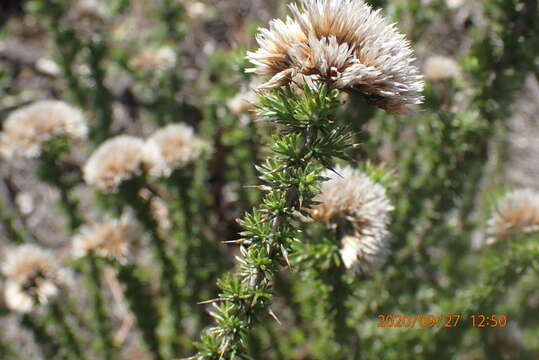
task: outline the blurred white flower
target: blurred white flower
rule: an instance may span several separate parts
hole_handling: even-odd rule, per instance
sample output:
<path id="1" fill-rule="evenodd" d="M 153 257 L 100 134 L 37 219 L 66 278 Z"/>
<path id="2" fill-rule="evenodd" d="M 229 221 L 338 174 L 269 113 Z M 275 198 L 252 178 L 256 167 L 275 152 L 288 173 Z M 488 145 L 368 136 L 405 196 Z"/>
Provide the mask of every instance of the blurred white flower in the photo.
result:
<path id="1" fill-rule="evenodd" d="M 30 214 L 34 211 L 35 207 L 35 204 L 34 199 L 31 193 L 29 192 L 20 192 L 16 195 L 15 202 L 21 214 L 25 215 L 25 216 Z"/>
<path id="2" fill-rule="evenodd" d="M 34 245 L 22 245 L 5 253 L 5 260 L 2 266 L 2 271 L 6 278 L 5 295 L 6 303 L 10 309 L 25 313 L 30 311 L 38 304 L 45 304 L 58 295 L 62 286 L 66 285 L 67 281 L 67 272 L 61 268 L 54 255 L 51 251 L 43 249 Z"/>
<path id="3" fill-rule="evenodd" d="M 86 137 L 88 131 L 85 119 L 81 111 L 61 101 L 46 100 L 37 102 L 23 107 L 13 112 L 8 116 L 3 125 L 3 131 L 0 135 L 0 152 L 4 157 L 9 159 L 17 157 L 32 158 L 38 157 L 41 153 L 43 143 L 56 137 L 61 136 L 65 136 L 72 139 L 82 139 Z"/>
<path id="4" fill-rule="evenodd" d="M 195 135 L 193 128 L 187 125 L 186 124 L 171 124 L 159 129 L 150 136 L 147 140 L 144 149 L 144 162 L 150 174 L 157 177 L 162 176 L 169 176 L 173 170 L 181 168 L 198 158 L 204 146 L 204 142 Z"/>
<path id="5" fill-rule="evenodd" d="M 390 213 L 394 208 L 387 196 L 385 188 L 381 185 L 376 183 L 361 171 L 350 167 L 336 167 L 335 172 L 328 170 L 322 175 L 330 179 L 321 184 L 320 193 L 313 199 L 319 204 L 313 205 L 309 211 L 310 216 L 313 220 L 330 222 L 335 226 L 340 226 L 347 235 L 342 238 L 341 256 L 346 267 L 358 271 L 367 272 L 373 269 L 388 252 L 386 245 L 389 234 L 387 228 L 390 222 Z"/>
<path id="6" fill-rule="evenodd" d="M 539 192 L 529 189 L 521 189 L 510 192 L 499 200 L 496 207 L 487 224 L 487 233 L 489 237 L 486 243 L 493 243 L 513 235 L 521 235 L 539 231 Z"/>
<path id="7" fill-rule="evenodd" d="M 68 11 L 68 19 L 73 25 L 76 31 L 85 36 L 90 36 L 98 32 L 102 29 L 104 22 L 110 14 L 104 2 L 97 0 L 77 0 L 79 1 L 74 1 Z"/>
<path id="8" fill-rule="evenodd" d="M 157 196 L 149 190 L 144 188 L 139 191 L 138 196 L 145 200 L 145 201 L 149 202 L 151 215 L 156 220 L 158 227 L 159 232 L 164 235 L 172 228 L 173 224 L 170 216 L 170 212 L 167 203 L 159 196 Z M 161 196 L 166 197 L 166 194 L 161 194 Z"/>
<path id="9" fill-rule="evenodd" d="M 150 202 L 150 207 L 152 215 L 157 222 L 158 226 L 158 230 L 163 234 L 164 234 L 172 228 L 172 222 L 170 216 L 170 212 L 166 203 L 163 199 L 154 196 Z"/>
<path id="10" fill-rule="evenodd" d="M 214 8 L 207 5 L 200 1 L 189 1 L 186 5 L 186 9 L 187 13 L 191 19 L 199 20 L 200 21 L 209 19 L 214 13 Z"/>
<path id="11" fill-rule="evenodd" d="M 143 50 L 132 59 L 130 63 L 132 67 L 138 70 L 149 71 L 162 71 L 167 70 L 172 68 L 176 65 L 177 59 L 176 54 L 172 48 L 165 46 L 164 47 L 154 48 L 148 48 Z"/>
<path id="12" fill-rule="evenodd" d="M 442 81 L 450 79 L 455 77 L 459 75 L 460 69 L 457 63 L 453 59 L 443 56 L 431 56 L 426 60 L 425 67 L 425 78 L 432 81 Z"/>
<path id="13" fill-rule="evenodd" d="M 125 261 L 129 254 L 129 249 L 131 245 L 135 240 L 137 235 L 137 229 L 136 225 L 130 216 L 124 215 L 119 219 L 115 219 L 90 225 L 83 226 L 73 238 L 72 245 L 72 250 L 73 256 L 77 258 L 87 256 L 90 252 L 99 256 L 111 258 L 121 262 Z"/>
<path id="14" fill-rule="evenodd" d="M 247 70 L 270 79 L 261 88 L 272 88 L 281 86 L 291 82 L 299 75 L 319 78 L 329 83 L 332 87 L 363 95 L 369 103 L 389 111 L 399 113 L 404 111 L 407 104 L 418 104 L 422 102 L 423 79 L 417 67 L 413 65 L 415 58 L 408 41 L 397 30 L 395 26 L 390 24 L 377 12 L 361 0 L 303 0 L 300 6 L 294 4 L 290 6 L 294 17 L 285 20 L 272 20 L 269 29 L 261 29 L 256 39 L 260 47 L 257 51 L 248 53 L 248 58 L 255 67 Z"/>
<path id="15" fill-rule="evenodd" d="M 240 92 L 235 96 L 227 101 L 227 106 L 231 113 L 235 115 L 240 115 L 244 113 L 247 113 L 256 109 L 254 104 L 257 99 L 257 94 L 252 90 L 249 90 Z"/>
<path id="16" fill-rule="evenodd" d="M 91 156 L 83 168 L 84 178 L 87 184 L 94 186 L 106 191 L 111 192 L 116 191 L 122 182 L 142 173 L 143 169 L 144 141 L 138 138 L 126 135 L 120 135 L 104 142 Z"/>
<path id="17" fill-rule="evenodd" d="M 455 9 L 461 7 L 465 2 L 465 0 L 446 0 L 446 6 L 451 9 Z"/>

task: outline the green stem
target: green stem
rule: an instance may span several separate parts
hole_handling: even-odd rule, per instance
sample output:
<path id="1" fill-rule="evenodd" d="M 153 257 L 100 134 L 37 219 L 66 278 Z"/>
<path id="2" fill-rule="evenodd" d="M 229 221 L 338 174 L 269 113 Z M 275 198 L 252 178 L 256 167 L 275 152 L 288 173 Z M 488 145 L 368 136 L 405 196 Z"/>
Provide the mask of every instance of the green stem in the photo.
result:
<path id="1" fill-rule="evenodd" d="M 5 210 L 4 205 L 2 199 L 0 199 L 0 222 L 5 232 L 6 238 L 14 244 L 22 244 L 25 242 L 25 238 L 24 234 L 15 224 L 16 219 L 14 215 L 10 214 L 5 214 Z"/>
<path id="2" fill-rule="evenodd" d="M 105 42 L 101 40 L 90 40 L 88 47 L 89 51 L 88 62 L 92 77 L 95 84 L 94 107 L 98 115 L 98 121 L 91 134 L 93 139 L 97 144 L 101 143 L 109 137 L 111 136 L 110 129 L 113 119 L 112 100 L 111 102 L 112 96 L 109 90 L 105 85 L 106 72 L 103 67 L 102 63 L 106 57 L 107 53 L 107 48 Z"/>
<path id="3" fill-rule="evenodd" d="M 490 268 L 491 270 L 480 279 L 454 299 L 451 311 L 457 314 L 461 314 L 464 319 L 468 319 L 471 314 L 491 314 L 495 313 L 495 305 L 511 285 L 515 283 L 532 265 L 538 255 L 537 249 L 533 244 L 538 240 L 533 237 L 529 239 L 510 239 L 513 243 L 508 251 L 502 255 L 498 255 L 496 259 L 491 263 L 482 264 L 482 268 Z M 452 332 L 442 331 L 445 329 L 439 328 L 432 340 L 434 346 L 430 348 L 437 351 L 441 348 L 452 351 L 446 354 L 450 356 L 458 350 L 467 333 L 465 328 Z M 520 242 L 523 240 L 529 241 L 532 246 L 527 246 L 527 242 Z M 482 331 L 485 329 L 478 329 Z"/>
<path id="4" fill-rule="evenodd" d="M 58 56 L 56 58 L 62 73 L 68 84 L 67 88 L 74 101 L 80 106 L 86 106 L 86 96 L 85 91 L 77 75 L 72 68 L 76 58 L 82 46 L 73 29 L 66 29 L 58 25 L 64 23 L 62 18 L 67 10 L 61 1 L 51 0 L 53 1 L 40 1 L 43 13 L 47 18 L 48 29 L 52 34 L 53 42 L 56 47 Z"/>
<path id="5" fill-rule="evenodd" d="M 154 297 L 146 282 L 141 278 L 135 265 L 118 266 L 118 279 L 125 287 L 125 297 L 130 306 L 131 310 L 137 319 L 138 326 L 142 333 L 142 337 L 148 349 L 156 360 L 160 360 L 164 359 L 160 351 L 160 340 L 157 331 L 159 323 L 159 311 L 154 301 Z"/>
<path id="6" fill-rule="evenodd" d="M 167 293 L 167 313 L 172 317 L 174 326 L 174 337 L 170 344 L 174 357 L 183 352 L 182 347 L 186 346 L 185 342 L 185 338 L 180 335 L 184 331 L 182 323 L 185 292 L 178 280 L 178 267 L 175 262 L 171 259 L 166 241 L 159 233 L 157 222 L 151 214 L 151 207 L 150 203 L 151 199 L 143 199 L 137 195 L 142 185 L 136 180 L 131 182 L 125 183 L 120 191 L 120 195 L 125 203 L 127 203 L 133 210 L 137 219 L 149 234 L 156 258 L 160 265 L 160 275 Z"/>
<path id="7" fill-rule="evenodd" d="M 51 359 L 56 359 L 60 357 L 60 344 L 58 344 L 57 339 L 50 335 L 46 328 L 46 323 L 35 318 L 30 314 L 24 314 L 21 319 L 21 326 L 31 331 L 35 342 L 40 348 L 46 358 Z"/>
<path id="8" fill-rule="evenodd" d="M 58 203 L 62 211 L 68 219 L 68 229 L 70 234 L 72 234 L 84 223 L 84 219 L 80 215 L 78 211 L 79 202 L 71 196 L 71 191 L 76 183 L 74 181 L 68 180 L 60 164 L 59 165 L 60 157 L 68 150 L 53 150 L 45 149 L 42 155 L 40 166 L 38 171 L 40 179 L 57 189 L 60 195 L 60 199 Z"/>
<path id="9" fill-rule="evenodd" d="M 262 98 L 259 114 L 285 127 L 279 135 L 274 137 L 272 147 L 279 155 L 270 158 L 259 168 L 267 192 L 260 206 L 239 221 L 244 230 L 241 234 L 242 253 L 238 260 L 240 268 L 238 273 L 222 278 L 218 283 L 221 290 L 219 298 L 212 300 L 214 308 L 211 314 L 216 321 L 217 325 L 203 334 L 196 359 L 235 359 L 244 357 L 249 333 L 263 313 L 268 313 L 273 291 L 273 277 L 279 267 L 288 263 L 288 252 L 292 250 L 291 244 L 298 234 L 293 214 L 310 205 L 321 180 L 319 163 L 330 166 L 333 157 L 346 158 L 345 151 L 349 150 L 347 132 L 331 119 L 331 114 L 337 103 L 338 92 L 329 92 L 323 83 L 315 89 L 305 86 L 302 93 L 293 93 L 290 88 L 282 89 Z M 338 137 L 326 136 L 329 134 L 343 134 Z M 311 119 L 303 122 L 299 119 Z"/>
<path id="10" fill-rule="evenodd" d="M 78 200 L 72 198 L 70 194 L 71 189 L 62 184 L 56 184 L 56 188 L 60 191 L 60 206 L 63 212 L 66 216 L 68 220 L 68 225 L 69 231 L 72 235 L 84 222 L 84 220 L 78 213 L 78 207 L 79 203 Z"/>
<path id="11" fill-rule="evenodd" d="M 340 350 L 349 348 L 352 343 L 352 335 L 355 335 L 354 330 L 348 326 L 347 321 L 349 317 L 349 312 L 347 306 L 347 302 L 349 294 L 349 288 L 343 278 L 346 270 L 341 266 L 329 270 L 330 282 L 332 290 L 330 297 L 330 306 L 334 315 L 334 329 L 335 339 L 340 346 Z M 354 340 L 355 350 L 355 354 L 360 354 L 360 343 L 357 337 Z"/>
<path id="12" fill-rule="evenodd" d="M 0 342 L 0 358 L 7 360 L 25 360 L 29 359 L 27 357 L 20 354 L 13 348 L 11 344 L 3 340 L 1 341 Z"/>
<path id="13" fill-rule="evenodd" d="M 87 261 L 86 282 L 91 301 L 92 311 L 92 316 L 97 336 L 94 341 L 95 346 L 103 355 L 105 359 L 110 360 L 117 358 L 117 349 L 114 340 L 110 321 L 107 313 L 103 295 L 102 277 L 102 273 L 100 265 L 94 255 L 91 254 L 87 256 Z"/>
<path id="14" fill-rule="evenodd" d="M 60 338 L 62 342 L 63 347 L 67 349 L 71 355 L 70 358 L 75 360 L 76 359 L 88 359 L 84 352 L 83 348 L 81 344 L 81 340 L 66 318 L 64 311 L 58 302 L 54 302 L 50 307 L 52 317 L 51 321 L 58 325 L 60 327 L 62 336 Z"/>

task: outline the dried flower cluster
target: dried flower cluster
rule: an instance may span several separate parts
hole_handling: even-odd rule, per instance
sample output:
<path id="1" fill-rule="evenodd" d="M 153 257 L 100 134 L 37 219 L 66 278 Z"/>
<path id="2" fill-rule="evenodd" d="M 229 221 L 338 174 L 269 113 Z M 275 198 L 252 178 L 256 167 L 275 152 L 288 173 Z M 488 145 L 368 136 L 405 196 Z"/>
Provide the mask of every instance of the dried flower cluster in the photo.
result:
<path id="1" fill-rule="evenodd" d="M 38 157 L 41 153 L 43 144 L 47 141 L 59 136 L 65 136 L 72 139 L 81 139 L 86 137 L 87 133 L 87 128 L 86 121 L 81 111 L 61 101 L 46 100 L 34 103 L 21 108 L 11 113 L 5 121 L 3 125 L 3 131 L 0 135 L 0 153 L 7 159 L 18 157 L 31 158 Z"/>
<path id="2" fill-rule="evenodd" d="M 520 189 L 509 193 L 500 199 L 492 216 L 489 220 L 487 232 L 489 236 L 487 242 L 492 243 L 513 235 L 526 234 L 539 231 L 539 192 L 529 189 Z"/>
<path id="3" fill-rule="evenodd" d="M 60 293 L 60 288 L 66 284 L 67 278 L 67 274 L 60 266 L 52 252 L 45 250 L 34 245 L 23 245 L 8 251 L 5 255 L 5 261 L 2 267 L 2 271 L 6 278 L 5 295 L 6 304 L 13 310 L 21 312 L 28 312 L 32 310 L 36 304 L 45 304 Z"/>
<path id="4" fill-rule="evenodd" d="M 455 77 L 459 75 L 460 69 L 457 63 L 453 59 L 443 56 L 432 56 L 427 59 L 425 66 L 425 78 L 432 81 L 444 81 Z"/>
<path id="5" fill-rule="evenodd" d="M 183 167 L 197 158 L 198 158 L 204 146 L 204 142 L 196 136 L 193 129 L 187 125 L 178 123 L 169 125 L 157 130 L 146 141 L 144 152 L 144 160 L 150 174 L 157 177 L 162 176 L 168 176 L 175 170 Z"/>
<path id="6" fill-rule="evenodd" d="M 139 70 L 148 71 L 162 71 L 173 68 L 177 61 L 177 57 L 173 49 L 165 46 L 166 47 L 152 48 L 148 48 L 143 50 L 139 53 L 132 59 L 130 63 L 132 67 Z"/>
<path id="7" fill-rule="evenodd" d="M 372 104 L 388 111 L 399 113 L 404 112 L 406 104 L 420 104 L 423 99 L 421 94 L 424 85 L 418 69 L 413 63 L 415 59 L 408 40 L 381 16 L 379 11 L 375 11 L 361 0 L 303 0 L 300 6 L 294 4 L 290 6 L 294 17 L 285 20 L 273 20 L 270 24 L 270 29 L 261 29 L 257 37 L 260 48 L 255 52 L 248 52 L 248 59 L 256 66 L 249 70 L 270 79 L 261 88 L 272 88 L 281 86 L 293 81 L 300 75 L 321 79 L 329 83 L 332 87 L 361 94 Z"/>
<path id="8" fill-rule="evenodd" d="M 361 171 L 350 167 L 337 167 L 334 172 L 328 170 L 322 175 L 330 179 L 322 183 L 319 194 L 313 199 L 319 203 L 309 210 L 310 216 L 313 220 L 330 222 L 335 226 L 339 226 L 341 231 L 346 234 L 342 239 L 341 256 L 346 267 L 357 271 L 368 272 L 376 266 L 387 252 L 386 244 L 389 233 L 387 227 L 390 221 L 390 212 L 394 209 L 387 196 L 385 188 L 373 181 Z"/>
<path id="9" fill-rule="evenodd" d="M 87 256 L 90 252 L 99 256 L 111 258 L 123 262 L 127 257 L 129 253 L 129 248 L 136 238 L 136 225 L 128 215 L 121 218 L 107 221 L 106 222 L 83 226 L 73 238 L 72 249 L 73 256 L 77 258 Z"/>
<path id="10" fill-rule="evenodd" d="M 122 182 L 142 173 L 143 169 L 144 140 L 134 137 L 125 135 L 121 135 L 108 140 L 101 145 L 92 155 L 88 160 L 83 170 L 86 183 L 97 187 L 103 190 L 110 192 L 116 191 Z"/>

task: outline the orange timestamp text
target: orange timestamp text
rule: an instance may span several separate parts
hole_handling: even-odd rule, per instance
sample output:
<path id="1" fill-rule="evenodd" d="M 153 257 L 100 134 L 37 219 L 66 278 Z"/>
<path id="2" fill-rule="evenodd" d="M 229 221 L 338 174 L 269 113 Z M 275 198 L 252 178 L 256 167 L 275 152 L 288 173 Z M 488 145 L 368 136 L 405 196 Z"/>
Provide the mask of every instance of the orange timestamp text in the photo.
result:
<path id="1" fill-rule="evenodd" d="M 377 327 L 398 328 L 443 328 L 454 328 L 467 324 L 478 328 L 495 327 L 504 328 L 508 326 L 508 319 L 507 315 L 501 314 L 473 314 L 466 317 L 459 314 L 442 314 L 438 315 L 428 314 L 417 314 L 413 315 L 407 314 L 378 314 L 378 320 Z"/>

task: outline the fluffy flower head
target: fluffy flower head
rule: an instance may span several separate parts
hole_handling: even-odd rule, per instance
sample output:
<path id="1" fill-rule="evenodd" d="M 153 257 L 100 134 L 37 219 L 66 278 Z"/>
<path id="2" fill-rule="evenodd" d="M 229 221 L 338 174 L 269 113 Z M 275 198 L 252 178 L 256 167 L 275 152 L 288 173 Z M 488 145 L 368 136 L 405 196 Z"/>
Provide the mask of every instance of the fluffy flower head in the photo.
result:
<path id="1" fill-rule="evenodd" d="M 272 20 L 269 29 L 261 29 L 257 37 L 257 41 L 260 47 L 257 51 L 248 53 L 248 58 L 255 67 L 249 70 L 270 79 L 261 87 L 270 88 L 286 85 L 299 75 L 315 77 L 328 82 L 332 87 L 361 94 L 373 105 L 392 112 L 403 112 L 407 104 L 420 104 L 423 99 L 421 94 L 424 85 L 418 69 L 413 63 L 415 59 L 409 44 L 405 37 L 383 18 L 379 11 L 375 11 L 361 0 L 303 0 L 300 6 L 294 4 L 290 6 L 294 17 L 283 20 Z"/>
<path id="2" fill-rule="evenodd" d="M 313 199 L 319 203 L 309 210 L 311 218 L 316 221 L 325 221 L 342 226 L 348 234 L 342 238 L 341 256 L 346 267 L 359 271 L 367 272 L 376 266 L 387 252 L 386 244 L 389 233 L 387 227 L 390 221 L 390 212 L 394 209 L 387 196 L 385 188 L 373 181 L 361 171 L 350 167 L 337 167 L 334 172 L 328 170 L 322 175 L 330 179 L 322 183 L 320 193 Z"/>
<path id="3" fill-rule="evenodd" d="M 539 192 L 529 189 L 520 189 L 509 193 L 500 199 L 497 205 L 495 212 L 489 220 L 487 232 L 490 237 L 486 242 L 492 243 L 512 235 L 519 234 L 525 234 L 539 231 Z"/>
<path id="4" fill-rule="evenodd" d="M 66 274 L 57 261 L 53 253 L 33 245 L 23 245 L 13 249 L 6 254 L 4 263 L 2 267 L 2 272 L 6 276 L 5 299 L 8 307 L 16 311 L 25 312 L 29 312 L 37 304 L 44 304 L 60 293 L 60 287 L 66 283 Z"/>
<path id="5" fill-rule="evenodd" d="M 74 257 L 83 257 L 92 252 L 100 256 L 112 258 L 120 261 L 124 261 L 128 255 L 130 245 L 136 237 L 136 227 L 129 216 L 124 216 L 120 219 L 116 219 L 97 224 L 83 226 L 77 234 L 73 237 L 72 249 Z"/>
<path id="6" fill-rule="evenodd" d="M 144 160 L 150 174 L 157 176 L 168 176 L 174 170 L 183 167 L 194 160 L 199 156 L 205 143 L 196 136 L 193 129 L 187 125 L 178 123 L 168 125 L 158 130 L 150 136 L 146 142 L 144 152 Z"/>
<path id="7" fill-rule="evenodd" d="M 83 168 L 85 182 L 103 190 L 111 192 L 116 191 L 118 187 L 122 182 L 140 174 L 142 171 L 144 148 L 144 141 L 135 137 L 125 135 L 121 135 L 108 140 L 102 144 L 91 156 Z"/>
<path id="8" fill-rule="evenodd" d="M 38 157 L 41 153 L 43 143 L 57 136 L 66 136 L 73 139 L 81 139 L 85 137 L 87 133 L 87 127 L 85 119 L 81 111 L 61 101 L 47 100 L 37 102 L 23 107 L 11 113 L 5 121 L 3 125 L 3 131 L 0 135 L 0 153 L 7 158 L 21 157 L 30 158 Z"/>

